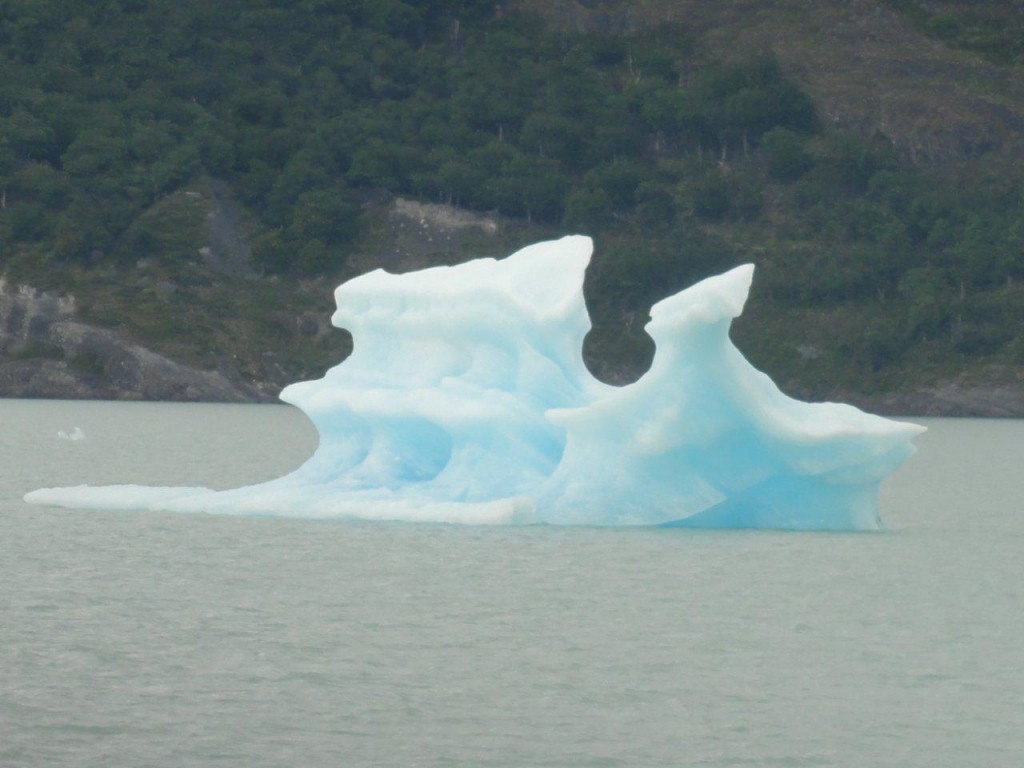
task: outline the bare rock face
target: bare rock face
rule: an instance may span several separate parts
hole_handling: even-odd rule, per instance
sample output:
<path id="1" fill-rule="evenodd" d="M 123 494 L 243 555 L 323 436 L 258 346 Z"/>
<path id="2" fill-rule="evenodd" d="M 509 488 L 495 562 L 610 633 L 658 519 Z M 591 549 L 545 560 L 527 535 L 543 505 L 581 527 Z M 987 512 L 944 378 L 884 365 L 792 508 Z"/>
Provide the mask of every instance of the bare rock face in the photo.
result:
<path id="1" fill-rule="evenodd" d="M 395 272 L 403 272 L 451 262 L 452 255 L 462 252 L 483 253 L 493 252 L 495 256 L 501 255 L 501 235 L 510 222 L 495 214 L 478 214 L 448 204 L 425 203 L 397 196 L 387 207 L 388 239 L 372 254 L 355 254 L 350 257 L 350 264 L 358 273 L 380 268 Z"/>
<path id="2" fill-rule="evenodd" d="M 0 281 L 0 397 L 30 397 L 47 398 L 250 402 L 266 399 L 255 387 L 229 379 L 220 372 L 199 370 L 180 364 L 128 341 L 115 331 L 92 326 L 76 319 L 73 297 L 58 297 L 26 286 L 10 287 Z"/>

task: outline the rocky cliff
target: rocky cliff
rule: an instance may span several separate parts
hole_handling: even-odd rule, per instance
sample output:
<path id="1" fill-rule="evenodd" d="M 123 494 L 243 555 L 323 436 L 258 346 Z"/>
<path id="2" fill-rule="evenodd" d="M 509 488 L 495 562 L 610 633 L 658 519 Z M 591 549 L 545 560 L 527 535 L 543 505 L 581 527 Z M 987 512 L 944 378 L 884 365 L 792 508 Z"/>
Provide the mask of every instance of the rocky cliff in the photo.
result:
<path id="1" fill-rule="evenodd" d="M 74 298 L 45 293 L 27 286 L 12 286 L 0 281 L 0 397 L 79 398 L 238 402 L 264 401 L 271 398 L 257 386 L 228 378 L 222 372 L 197 370 L 181 364 L 126 340 L 115 330 L 99 328 L 80 321 L 76 315 Z"/>

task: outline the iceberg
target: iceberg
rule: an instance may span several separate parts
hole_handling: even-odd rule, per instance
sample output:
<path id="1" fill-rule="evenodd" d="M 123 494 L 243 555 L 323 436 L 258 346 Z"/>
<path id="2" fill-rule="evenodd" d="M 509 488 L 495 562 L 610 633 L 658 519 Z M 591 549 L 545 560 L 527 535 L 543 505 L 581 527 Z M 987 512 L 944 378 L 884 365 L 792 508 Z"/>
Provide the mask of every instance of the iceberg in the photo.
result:
<path id="1" fill-rule="evenodd" d="M 573 236 L 529 246 L 502 260 L 485 259 L 398 275 L 376 270 L 339 286 L 332 323 L 353 333 L 353 354 L 318 380 L 294 383 L 280 397 L 309 415 L 321 438 L 314 455 L 294 472 L 267 482 L 231 490 L 113 486 L 40 489 L 25 495 L 30 503 L 76 507 L 485 524 L 530 523 L 618 526 L 652 525 L 721 528 L 868 530 L 881 528 L 877 495 L 881 481 L 914 452 L 912 440 L 923 428 L 874 416 L 844 404 L 799 402 L 781 393 L 768 376 L 754 369 L 729 340 L 730 323 L 742 312 L 753 278 L 752 264 L 703 281 L 652 306 L 647 330 L 657 346 L 651 368 L 637 382 L 617 388 L 594 379 L 582 361 L 582 343 L 591 326 L 583 295 L 583 279 L 593 248 L 589 237 Z"/>

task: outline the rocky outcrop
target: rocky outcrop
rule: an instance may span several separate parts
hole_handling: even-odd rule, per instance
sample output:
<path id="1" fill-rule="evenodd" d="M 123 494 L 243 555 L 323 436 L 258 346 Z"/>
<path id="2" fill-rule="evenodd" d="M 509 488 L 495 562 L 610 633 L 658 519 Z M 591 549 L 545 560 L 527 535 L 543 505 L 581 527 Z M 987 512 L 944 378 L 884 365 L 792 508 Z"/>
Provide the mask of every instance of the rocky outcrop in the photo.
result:
<path id="1" fill-rule="evenodd" d="M 60 297 L 25 286 L 11 287 L 0 281 L 0 397 L 239 402 L 265 401 L 268 397 L 253 385 L 231 380 L 221 372 L 198 370 L 173 361 L 129 341 L 117 332 L 81 322 L 76 316 L 74 299 L 70 296 Z"/>
<path id="2" fill-rule="evenodd" d="M 461 254 L 504 256 L 513 249 L 507 244 L 513 232 L 529 229 L 529 225 L 512 221 L 494 213 L 480 214 L 446 204 L 430 203 L 398 197 L 386 203 L 387 227 L 375 249 L 370 253 L 352 254 L 349 258 L 349 266 L 359 273 L 381 268 L 394 272 L 402 272 L 450 263 Z"/>

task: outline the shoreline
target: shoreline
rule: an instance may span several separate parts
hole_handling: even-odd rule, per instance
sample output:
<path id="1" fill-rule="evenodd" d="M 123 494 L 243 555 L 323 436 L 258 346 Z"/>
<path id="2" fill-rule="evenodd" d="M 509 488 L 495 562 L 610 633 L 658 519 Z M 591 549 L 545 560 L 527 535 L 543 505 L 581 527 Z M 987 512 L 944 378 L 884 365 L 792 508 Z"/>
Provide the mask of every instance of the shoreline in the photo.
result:
<path id="1" fill-rule="evenodd" d="M 968 385 L 957 382 L 946 382 L 938 385 L 909 392 L 896 392 L 868 395 L 845 392 L 826 399 L 832 402 L 847 403 L 867 412 L 890 418 L 955 418 L 1024 419 L 1024 387 Z M 36 389 L 23 386 L 12 392 L 8 387 L 0 387 L 0 400 L 27 400 L 190 403 L 201 404 L 231 403 L 240 404 L 282 404 L 271 386 L 239 385 L 238 389 L 222 389 L 222 379 L 211 392 L 202 392 L 200 387 L 187 387 L 175 390 L 163 389 L 167 396 L 157 396 L 134 390 L 114 391 L 107 385 L 92 393 L 82 382 L 71 383 L 65 378 L 58 385 Z"/>

